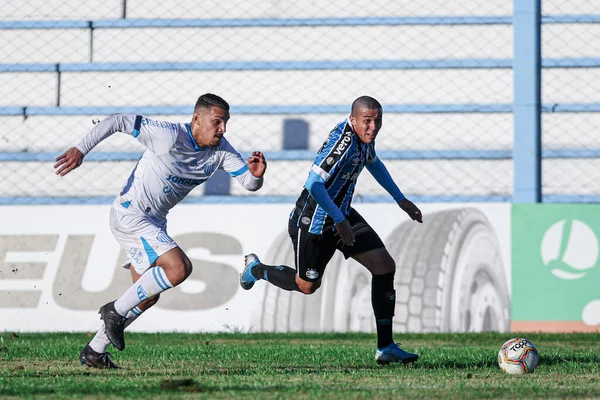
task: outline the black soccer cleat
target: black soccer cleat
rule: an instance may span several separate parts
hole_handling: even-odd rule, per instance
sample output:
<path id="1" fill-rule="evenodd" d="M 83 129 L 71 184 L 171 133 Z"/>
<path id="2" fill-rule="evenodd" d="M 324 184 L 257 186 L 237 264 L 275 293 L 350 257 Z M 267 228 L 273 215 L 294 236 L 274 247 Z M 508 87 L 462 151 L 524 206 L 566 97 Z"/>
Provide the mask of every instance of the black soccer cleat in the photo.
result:
<path id="1" fill-rule="evenodd" d="M 93 350 L 89 344 L 84 347 L 80 353 L 79 358 L 81 365 L 85 365 L 92 368 L 103 369 L 119 369 L 120 367 L 113 363 L 108 352 L 103 353 L 99 353 Z"/>
<path id="2" fill-rule="evenodd" d="M 126 317 L 119 314 L 115 309 L 113 301 L 102 306 L 99 311 L 102 320 L 104 321 L 106 334 L 113 346 L 120 351 L 124 350 L 125 346 L 124 333 Z"/>

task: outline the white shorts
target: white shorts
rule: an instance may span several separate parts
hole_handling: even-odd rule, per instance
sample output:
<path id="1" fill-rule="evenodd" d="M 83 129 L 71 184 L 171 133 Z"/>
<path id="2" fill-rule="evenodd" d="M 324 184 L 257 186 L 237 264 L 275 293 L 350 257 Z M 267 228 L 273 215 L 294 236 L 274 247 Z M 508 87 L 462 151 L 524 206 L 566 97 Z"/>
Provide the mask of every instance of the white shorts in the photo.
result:
<path id="1" fill-rule="evenodd" d="M 154 264 L 158 257 L 179 245 L 166 233 L 166 221 L 164 225 L 159 224 L 154 220 L 142 213 L 135 213 L 120 210 L 116 207 L 111 207 L 110 216 L 110 227 L 115 238 L 120 245 L 127 253 L 131 264 L 137 273 L 141 275 Z M 128 267 L 127 263 L 124 267 Z"/>

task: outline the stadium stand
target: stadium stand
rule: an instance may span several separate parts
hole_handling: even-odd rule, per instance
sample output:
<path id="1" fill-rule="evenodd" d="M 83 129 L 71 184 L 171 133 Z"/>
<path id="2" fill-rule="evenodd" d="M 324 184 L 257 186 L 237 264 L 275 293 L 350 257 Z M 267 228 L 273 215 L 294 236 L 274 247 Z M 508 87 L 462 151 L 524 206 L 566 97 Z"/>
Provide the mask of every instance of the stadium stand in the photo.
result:
<path id="1" fill-rule="evenodd" d="M 392 14 L 384 8 L 361 8 L 362 1 L 331 5 L 310 12 L 309 1 L 290 2 L 285 9 L 270 1 L 271 7 L 239 7 L 240 2 L 224 1 L 218 10 L 201 10 L 170 1 L 95 1 L 68 7 L 60 2 L 30 2 L 22 9 L 8 10 L 0 24 L 0 40 L 11 45 L 0 48 L 0 151 L 3 203 L 108 201 L 118 191 L 142 149 L 130 138 L 118 135 L 101 144 L 79 170 L 86 179 L 51 177 L 51 160 L 92 128 L 92 122 L 114 112 L 131 112 L 174 121 L 188 121 L 195 98 L 203 92 L 217 92 L 232 103 L 232 117 L 227 133 L 242 153 L 257 149 L 268 152 L 271 173 L 263 190 L 250 196 L 233 185 L 214 193 L 271 201 L 295 196 L 304 179 L 314 153 L 335 123 L 347 116 L 351 100 L 371 90 L 384 106 L 384 126 L 377 147 L 403 190 L 423 201 L 511 201 L 513 177 L 512 152 L 513 142 L 512 9 L 506 1 L 487 1 L 484 8 L 466 4 L 458 11 L 433 2 L 425 16 L 411 2 L 398 2 Z M 576 9 L 590 14 L 568 14 L 569 10 L 549 10 L 543 19 L 543 38 L 572 38 L 569 46 L 545 46 L 543 63 L 544 191 L 550 201 L 595 200 L 600 194 L 595 182 L 600 174 L 600 151 L 596 130 L 600 113 L 600 61 L 597 49 L 585 44 L 600 33 L 600 17 L 578 2 Z M 367 173 L 358 185 L 358 195 L 367 201 L 381 201 L 387 197 Z M 303 121 L 306 139 L 302 147 L 285 145 L 291 121 Z M 205 191 L 197 190 L 191 200 L 201 201 Z M 26 10 L 37 3 L 37 12 Z"/>

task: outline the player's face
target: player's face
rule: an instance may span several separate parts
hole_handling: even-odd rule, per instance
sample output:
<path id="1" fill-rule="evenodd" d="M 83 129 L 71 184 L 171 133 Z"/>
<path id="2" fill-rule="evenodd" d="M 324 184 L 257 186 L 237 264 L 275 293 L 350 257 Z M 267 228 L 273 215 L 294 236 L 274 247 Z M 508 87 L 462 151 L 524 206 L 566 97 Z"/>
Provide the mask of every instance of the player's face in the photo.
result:
<path id="1" fill-rule="evenodd" d="M 380 110 L 362 108 L 357 111 L 356 115 L 351 115 L 350 119 L 355 131 L 363 143 L 368 144 L 373 142 L 382 126 L 382 114 Z"/>
<path id="2" fill-rule="evenodd" d="M 208 108 L 200 108 L 198 112 L 194 113 L 192 122 L 190 126 L 193 135 L 197 143 L 200 147 L 209 146 L 214 147 L 218 146 L 226 130 L 226 124 L 230 117 L 229 112 L 228 111 L 216 106 Z"/>

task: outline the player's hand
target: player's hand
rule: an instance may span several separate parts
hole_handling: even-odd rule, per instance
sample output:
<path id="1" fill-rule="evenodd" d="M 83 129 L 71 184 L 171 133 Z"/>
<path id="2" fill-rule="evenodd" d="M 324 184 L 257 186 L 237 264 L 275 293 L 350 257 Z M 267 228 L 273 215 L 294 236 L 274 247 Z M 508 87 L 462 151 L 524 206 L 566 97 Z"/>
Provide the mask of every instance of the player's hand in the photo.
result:
<path id="1" fill-rule="evenodd" d="M 82 163 L 84 156 L 76 147 L 72 147 L 60 156 L 56 158 L 56 164 L 54 165 L 55 173 L 60 176 L 63 176 L 80 166 Z"/>
<path id="2" fill-rule="evenodd" d="M 352 246 L 355 241 L 355 237 L 351 226 L 348 220 L 346 219 L 338 223 L 335 223 L 335 226 L 338 233 L 343 244 L 347 246 Z"/>
<path id="3" fill-rule="evenodd" d="M 399 202 L 398 203 L 401 209 L 405 211 L 411 219 L 421 223 L 423 222 L 422 218 L 422 214 L 418 207 L 413 203 L 409 200 L 405 198 Z"/>
<path id="4" fill-rule="evenodd" d="M 256 151 L 247 159 L 248 168 L 251 174 L 256 177 L 259 178 L 263 176 L 267 168 L 267 164 L 265 159 L 263 153 Z"/>

